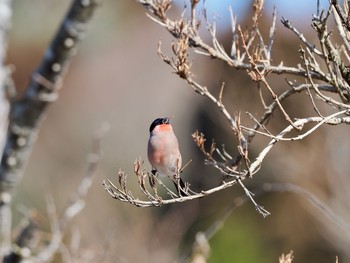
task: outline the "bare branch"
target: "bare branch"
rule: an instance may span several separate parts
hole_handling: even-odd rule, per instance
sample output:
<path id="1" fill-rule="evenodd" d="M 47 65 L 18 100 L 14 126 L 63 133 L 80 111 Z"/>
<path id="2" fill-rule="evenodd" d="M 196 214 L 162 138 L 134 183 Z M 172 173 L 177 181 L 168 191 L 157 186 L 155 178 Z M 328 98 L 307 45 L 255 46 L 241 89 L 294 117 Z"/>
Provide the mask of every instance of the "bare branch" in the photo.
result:
<path id="1" fill-rule="evenodd" d="M 311 44 L 304 36 L 304 35 L 297 30 L 290 21 L 282 17 L 281 21 L 284 26 L 288 29 L 290 30 L 297 35 L 300 40 L 314 53 L 322 58 L 325 58 L 325 55 L 320 51 L 316 48 L 315 44 Z"/>
<path id="2" fill-rule="evenodd" d="M 313 27 L 319 39 L 320 50 L 287 20 L 282 17 L 282 24 L 296 35 L 306 47 L 306 53 L 301 46 L 302 61 L 303 65 L 292 67 L 283 66 L 283 62 L 273 66 L 272 49 L 276 33 L 276 8 L 274 9 L 272 22 L 267 42 L 259 27 L 259 20 L 262 14 L 264 0 L 256 0 L 253 4 L 252 26 L 248 29 L 242 30 L 235 17 L 231 8 L 229 8 L 233 39 L 231 49 L 231 56 L 227 53 L 217 37 L 217 30 L 215 22 L 210 24 L 206 11 L 202 11 L 211 40 L 207 42 L 202 39 L 199 30 L 200 22 L 195 10 L 198 1 L 191 1 L 190 17 L 186 17 L 185 11 L 176 19 L 170 19 L 167 14 L 171 6 L 171 1 L 137 0 L 151 11 L 149 17 L 160 26 L 165 28 L 174 38 L 171 55 L 166 55 L 162 52 L 160 41 L 157 52 L 160 58 L 197 93 L 208 98 L 220 111 L 228 122 L 234 136 L 238 153 L 237 158 L 223 150 L 218 149 L 214 142 L 207 149 L 205 142 L 204 134 L 197 132 L 193 134 L 193 138 L 205 157 L 205 163 L 216 168 L 227 182 L 223 181 L 222 185 L 183 197 L 175 194 L 169 189 L 153 174 L 141 169 L 142 161 L 138 159 L 137 164 L 138 169 L 134 170 L 142 193 L 148 200 L 138 199 L 127 187 L 126 182 L 127 174 L 120 170 L 118 174 L 119 186 L 114 185 L 110 180 L 102 181 L 106 191 L 115 199 L 142 207 L 157 206 L 201 198 L 239 183 L 248 198 L 263 216 L 270 214 L 254 200 L 253 195 L 245 186 L 243 182 L 246 178 L 251 177 L 258 172 L 266 156 L 277 142 L 302 140 L 324 125 L 350 124 L 348 101 L 350 97 L 350 69 L 341 59 L 342 55 L 331 37 L 328 27 L 330 15 L 335 17 L 338 30 L 344 42 L 348 41 L 344 33 L 343 23 L 345 18 L 335 6 L 326 12 L 319 12 L 319 2 L 317 16 L 313 20 Z M 224 92 L 225 82 L 221 87 L 218 95 L 214 94 L 209 88 L 195 79 L 190 58 L 194 54 L 198 54 L 223 61 L 233 69 L 245 70 L 254 82 L 258 82 L 258 90 L 264 111 L 259 117 L 249 114 L 254 123 L 253 128 L 249 128 L 241 123 L 240 113 L 230 113 L 225 105 Z M 293 119 L 291 114 L 285 106 L 285 100 L 298 93 L 304 93 L 309 97 L 310 102 L 318 117 L 304 115 L 297 119 Z M 293 82 L 286 80 L 287 89 L 282 91 L 272 86 L 272 81 L 268 80 L 268 74 L 286 74 L 303 77 L 306 83 Z M 256 134 L 270 138 L 270 142 L 259 152 L 257 157 L 254 161 L 250 160 L 249 151 L 249 146 Z M 272 133 L 266 125 L 277 108 L 282 114 L 286 122 L 279 132 Z M 314 94 L 328 108 L 338 110 L 324 117 L 321 113 L 322 108 L 317 105 L 314 99 Z M 158 196 L 157 184 L 164 187 L 171 199 L 163 199 Z M 326 92 L 339 94 L 342 101 L 338 101 L 330 96 L 325 96 Z M 344 56 L 349 57 L 345 42 L 343 50 Z M 293 129 L 296 134 L 290 137 L 286 137 Z M 304 131 L 305 124 L 313 124 Z M 265 99 L 265 89 L 269 97 Z M 153 192 L 148 189 L 153 188 Z"/>
<path id="3" fill-rule="evenodd" d="M 12 0 L 2 0 L 0 3 L 0 148 L 1 152 L 4 149 L 6 137 L 6 133 L 8 124 L 9 103 L 6 97 L 6 94 L 9 84 L 12 84 L 11 73 L 10 68 L 5 65 L 8 41 L 8 36 L 11 25 L 12 9 Z"/>
<path id="4" fill-rule="evenodd" d="M 299 195 L 304 198 L 315 208 L 324 216 L 337 225 L 345 230 L 350 230 L 350 224 L 338 215 L 327 205 L 318 198 L 311 192 L 301 187 L 294 184 L 288 183 L 265 183 L 263 186 L 263 191 L 270 192 L 291 192 Z"/>
<path id="5" fill-rule="evenodd" d="M 274 7 L 273 13 L 272 17 L 273 15 L 272 25 L 270 29 L 269 39 L 269 44 L 267 48 L 267 60 L 270 65 L 271 57 L 272 47 L 274 42 L 276 31 L 276 25 L 277 9 L 278 8 Z"/>
<path id="6" fill-rule="evenodd" d="M 35 214 L 32 214 L 22 222 L 22 225 L 16 239 L 15 244 L 12 245 L 12 249 L 10 253 L 3 258 L 3 263 L 18 263 L 22 262 L 30 256 L 34 245 L 36 244 L 37 238 L 37 232 L 39 223 L 37 218 L 35 218 Z"/>
<path id="7" fill-rule="evenodd" d="M 332 10 L 333 16 L 335 20 L 337 27 L 339 33 L 342 38 L 343 42 L 343 43 L 345 47 L 348 52 L 350 51 L 350 45 L 349 40 L 347 36 L 345 31 L 344 30 L 344 24 L 341 20 L 345 19 L 343 18 L 341 19 L 339 15 L 339 5 L 337 2 L 336 5 L 337 6 L 336 8 L 334 4 L 332 4 Z"/>
<path id="8" fill-rule="evenodd" d="M 259 169 L 264 159 L 268 153 L 277 142 L 283 140 L 284 136 L 294 129 L 294 126 L 302 128 L 306 123 L 312 123 L 316 122 L 317 124 L 312 128 L 305 133 L 301 135 L 291 138 L 285 140 L 293 141 L 302 139 L 310 134 L 320 127 L 325 123 L 332 125 L 337 125 L 341 123 L 350 124 L 350 117 L 338 118 L 334 118 L 338 115 L 341 115 L 349 111 L 344 109 L 344 111 L 333 114 L 327 117 L 312 117 L 301 119 L 296 120 L 292 125 L 290 125 L 272 139 L 268 144 L 260 153 L 253 163 L 251 164 L 250 168 L 250 172 L 253 176 Z M 270 135 L 265 135 L 268 136 Z"/>
<path id="9" fill-rule="evenodd" d="M 62 83 L 62 79 L 73 56 L 77 51 L 77 43 L 83 38 L 87 24 L 98 5 L 98 1 L 83 1 L 77 0 L 72 3 L 69 11 L 63 21 L 57 34 L 54 38 L 50 46 L 47 50 L 41 63 L 37 69 L 33 74 L 26 90 L 23 96 L 13 103 L 6 144 L 0 166 L 0 186 L 1 196 L 12 191 L 21 178 L 32 147 L 37 137 L 39 127 L 48 106 L 57 99 L 59 89 Z M 0 206 L 5 205 L 2 201 Z"/>
<path id="10" fill-rule="evenodd" d="M 182 33 L 188 36 L 189 45 L 197 50 L 201 53 L 206 54 L 213 58 L 221 60 L 227 63 L 228 65 L 241 70 L 252 70 L 252 65 L 243 61 L 245 56 L 245 54 L 238 56 L 238 49 L 236 55 L 231 58 L 222 48 L 221 44 L 217 40 L 214 33 L 213 41 L 214 47 L 204 42 L 198 34 L 193 32 L 192 27 L 185 23 L 183 27 L 179 29 L 179 21 L 171 20 L 164 11 L 169 9 L 169 5 L 168 1 L 162 2 L 151 0 L 136 0 L 146 7 L 153 15 L 152 20 L 155 21 L 162 26 L 172 35 L 176 38 L 178 38 L 180 29 L 182 30 Z M 305 76 L 305 70 L 301 68 L 283 66 L 283 64 L 277 65 L 265 65 L 265 63 L 257 63 L 256 67 L 260 70 L 265 70 L 272 73 L 279 74 L 289 74 L 299 76 Z M 311 72 L 312 77 L 316 79 L 325 80 L 323 76 L 316 72 Z M 208 31 L 209 29 L 212 36 L 214 32 L 212 27 L 208 25 Z M 248 43 L 247 46 L 250 47 L 252 43 L 252 38 L 250 36 L 251 44 Z M 256 33 L 252 33 L 252 37 Z M 183 21 L 183 17 L 180 21 Z"/>
<path id="11" fill-rule="evenodd" d="M 68 224 L 85 206 L 85 199 L 92 184 L 101 155 L 101 145 L 100 147 L 101 140 L 105 134 L 109 129 L 109 124 L 105 123 L 101 127 L 95 134 L 92 145 L 92 150 L 88 157 L 88 166 L 84 177 L 78 186 L 76 192 L 74 192 L 69 203 L 63 212 L 61 218 L 58 218 L 54 202 L 52 198 L 48 196 L 47 203 L 47 209 L 51 224 L 51 239 L 47 246 L 46 246 L 36 255 L 32 257 L 39 262 L 46 262 L 53 258 L 54 254 L 58 251 L 62 244 L 62 240 L 64 232 L 66 229 Z"/>

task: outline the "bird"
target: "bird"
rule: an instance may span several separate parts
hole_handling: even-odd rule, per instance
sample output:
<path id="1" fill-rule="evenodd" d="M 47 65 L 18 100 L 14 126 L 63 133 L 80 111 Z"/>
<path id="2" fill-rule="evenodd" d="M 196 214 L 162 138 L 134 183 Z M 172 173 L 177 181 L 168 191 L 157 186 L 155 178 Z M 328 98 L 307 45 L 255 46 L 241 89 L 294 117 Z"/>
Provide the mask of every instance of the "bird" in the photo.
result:
<path id="1" fill-rule="evenodd" d="M 170 178 L 175 185 L 177 192 L 180 196 L 188 196 L 188 193 L 185 192 L 185 184 L 181 178 L 176 179 L 176 176 L 179 176 L 180 169 L 182 164 L 182 159 L 177 138 L 170 123 L 170 118 L 166 117 L 162 117 L 154 120 L 150 126 L 149 131 L 148 149 L 147 151 L 148 155 L 148 159 L 153 169 L 152 172 L 154 175 L 157 171 L 160 176 L 166 176 Z"/>

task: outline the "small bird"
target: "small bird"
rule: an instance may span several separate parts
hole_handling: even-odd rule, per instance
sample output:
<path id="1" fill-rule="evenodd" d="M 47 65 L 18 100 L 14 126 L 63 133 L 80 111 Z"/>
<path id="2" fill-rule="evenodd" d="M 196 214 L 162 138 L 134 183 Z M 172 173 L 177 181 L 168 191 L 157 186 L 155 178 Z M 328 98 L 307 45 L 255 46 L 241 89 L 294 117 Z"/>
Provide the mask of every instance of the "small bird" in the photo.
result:
<path id="1" fill-rule="evenodd" d="M 153 121 L 149 128 L 150 136 L 148 142 L 148 159 L 154 170 L 152 172 L 158 172 L 160 176 L 168 176 L 174 183 L 179 195 L 184 196 L 188 196 L 188 194 L 184 192 L 185 184 L 180 177 L 179 180 L 180 190 L 175 176 L 179 176 L 179 172 L 182 164 L 182 159 L 181 154 L 179 148 L 179 144 L 177 139 L 173 131 L 169 118 L 165 117 L 162 118 L 158 118 Z"/>

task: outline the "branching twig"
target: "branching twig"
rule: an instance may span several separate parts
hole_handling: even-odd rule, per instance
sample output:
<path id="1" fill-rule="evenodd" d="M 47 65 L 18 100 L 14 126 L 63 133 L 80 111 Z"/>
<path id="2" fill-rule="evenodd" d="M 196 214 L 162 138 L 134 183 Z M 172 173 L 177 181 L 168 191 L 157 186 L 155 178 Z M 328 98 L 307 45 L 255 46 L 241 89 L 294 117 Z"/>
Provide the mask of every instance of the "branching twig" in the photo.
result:
<path id="1" fill-rule="evenodd" d="M 272 148 L 278 141 L 283 140 L 283 137 L 294 129 L 294 125 L 302 128 L 305 124 L 310 123 L 318 123 L 314 127 L 302 135 L 296 136 L 297 137 L 286 139 L 292 141 L 303 138 L 309 135 L 313 132 L 323 124 L 326 123 L 332 125 L 337 125 L 341 123 L 350 124 L 350 118 L 348 117 L 340 118 L 336 118 L 337 115 L 345 114 L 348 111 L 346 110 L 342 112 L 338 112 L 327 117 L 310 117 L 296 120 L 292 125 L 290 125 L 272 139 L 264 149 L 260 152 L 258 156 L 255 160 L 250 166 L 250 172 L 253 176 L 259 169 L 264 159 L 268 153 Z M 271 136 L 265 135 L 269 137 Z"/>
<path id="2" fill-rule="evenodd" d="M 44 247 L 38 254 L 33 256 L 33 259 L 37 262 L 48 262 L 58 250 L 62 244 L 62 240 L 64 232 L 66 229 L 68 224 L 85 206 L 85 199 L 93 181 L 101 155 L 101 149 L 100 144 L 102 138 L 109 129 L 109 124 L 105 123 L 96 133 L 93 140 L 92 150 L 88 157 L 88 166 L 84 177 L 78 186 L 77 190 L 72 196 L 70 202 L 63 212 L 61 218 L 58 217 L 54 201 L 50 196 L 47 200 L 47 207 L 51 225 L 51 239 L 47 246 Z"/>
<path id="3" fill-rule="evenodd" d="M 315 45 L 310 43 L 305 37 L 302 33 L 301 33 L 293 26 L 292 22 L 282 17 L 281 21 L 283 25 L 297 35 L 300 40 L 314 53 L 322 58 L 325 58 L 325 56 L 322 52 L 317 49 Z"/>
<path id="4" fill-rule="evenodd" d="M 315 208 L 324 216 L 337 225 L 346 231 L 350 231 L 350 224 L 334 212 L 331 207 L 330 207 L 311 192 L 301 187 L 291 183 L 266 183 L 262 186 L 262 190 L 266 192 L 291 192 L 299 195 L 304 198 Z"/>
<path id="5" fill-rule="evenodd" d="M 219 186 L 183 197 L 177 196 L 164 186 L 172 199 L 161 199 L 157 194 L 156 183 L 163 185 L 159 179 L 140 169 L 136 173 L 142 193 L 146 196 L 147 200 L 138 199 L 126 188 L 126 180 L 127 176 L 124 171 L 119 171 L 119 186 L 114 185 L 109 179 L 103 182 L 105 188 L 113 198 L 142 207 L 168 204 L 201 198 L 239 183 L 258 211 L 265 216 L 269 213 L 256 203 L 252 194 L 242 182 L 258 172 L 266 156 L 277 142 L 302 140 L 325 124 L 334 125 L 350 123 L 348 102 L 350 91 L 350 69 L 341 60 L 340 54 L 330 38 L 330 34 L 327 28 L 331 14 L 331 8 L 326 12 L 319 12 L 313 20 L 313 26 L 318 36 L 320 43 L 319 49 L 305 36 L 294 27 L 290 21 L 282 18 L 282 24 L 294 33 L 301 41 L 307 52 L 301 47 L 303 66 L 285 67 L 282 62 L 278 65 L 273 65 L 272 49 L 276 33 L 276 9 L 274 9 L 272 22 L 267 42 L 259 27 L 259 19 L 262 15 L 263 1 L 257 0 L 253 3 L 254 12 L 252 16 L 252 27 L 243 31 L 237 22 L 231 8 L 229 8 L 233 38 L 230 56 L 217 38 L 216 24 L 209 22 L 206 11 L 203 11 L 207 31 L 211 37 L 211 41 L 207 42 L 202 39 L 199 32 L 200 21 L 195 11 L 196 1 L 191 1 L 191 8 L 190 17 L 186 18 L 185 11 L 176 19 L 169 18 L 167 13 L 171 7 L 171 1 L 136 0 L 150 10 L 148 16 L 154 21 L 169 32 L 174 38 L 172 45 L 172 56 L 166 56 L 161 49 L 161 41 L 158 45 L 158 54 L 163 61 L 170 66 L 179 77 L 185 80 L 196 93 L 206 97 L 217 107 L 228 122 L 237 143 L 238 156 L 234 158 L 223 150 L 218 149 L 214 142 L 206 149 L 204 135 L 197 132 L 193 134 L 194 140 L 206 158 L 205 163 L 213 166 L 228 180 Z M 214 94 L 210 89 L 195 79 L 196 74 L 192 72 L 191 50 L 198 54 L 223 61 L 233 69 L 245 70 L 254 82 L 263 84 L 272 103 L 265 99 L 262 88 L 258 89 L 264 111 L 260 116 L 256 117 L 250 114 L 251 118 L 254 122 L 253 128 L 248 128 L 241 123 L 240 112 L 231 114 L 225 105 L 223 92 L 225 86 L 224 82 L 218 95 Z M 307 93 L 317 117 L 302 116 L 294 120 L 283 102 L 297 93 Z M 304 77 L 306 83 L 286 81 L 288 88 L 279 92 L 266 77 L 271 74 L 287 74 Z M 249 146 L 256 134 L 266 136 L 272 140 L 258 153 L 254 161 L 250 160 Z M 287 123 L 276 134 L 270 130 L 267 125 L 276 109 L 280 111 Z M 327 107 L 335 108 L 337 112 L 329 114 L 324 117 L 311 92 L 315 93 Z M 342 27 L 345 17 L 334 3 L 333 12 L 338 27 Z M 323 94 L 327 92 L 338 93 L 342 102 Z M 150 185 L 154 189 L 155 195 L 150 192 L 144 183 L 148 176 Z M 348 41 L 343 28 L 337 28 L 344 42 Z M 315 124 L 302 133 L 305 124 Z M 344 55 L 348 56 L 348 50 L 345 42 Z M 296 134 L 290 137 L 286 137 L 293 129 Z M 326 63 L 326 72 L 322 69 Z"/>
<path id="6" fill-rule="evenodd" d="M 194 47 L 202 53 L 207 55 L 213 58 L 221 60 L 227 63 L 228 65 L 241 70 L 252 70 L 251 64 L 242 60 L 242 55 L 237 56 L 237 52 L 232 59 L 222 48 L 215 36 L 212 42 L 217 44 L 212 46 L 204 42 L 199 35 L 194 33 L 191 27 L 186 24 L 182 29 L 183 33 L 188 36 L 190 47 Z M 168 1 L 143 0 L 138 0 L 136 1 L 143 5 L 153 14 L 152 19 L 154 21 L 167 30 L 172 35 L 176 38 L 179 36 L 179 21 L 172 20 L 166 15 L 166 11 L 170 8 Z M 283 66 L 283 64 L 277 65 L 267 65 L 264 63 L 259 63 L 255 66 L 260 70 L 265 70 L 272 73 L 279 74 L 288 74 L 300 76 L 305 76 L 305 70 L 301 68 Z M 325 80 L 323 75 L 316 72 L 312 72 L 312 78 Z"/>
<path id="7" fill-rule="evenodd" d="M 309 202 L 313 207 L 325 217 L 346 231 L 350 230 L 350 225 L 346 222 L 329 207 L 326 203 L 322 201 L 316 196 L 311 192 L 304 188 L 294 184 L 290 183 L 265 183 L 260 187 L 256 189 L 255 188 L 256 196 L 260 196 L 267 193 L 276 192 L 290 192 L 295 194 L 303 198 Z M 237 197 L 228 205 L 220 216 L 204 231 L 198 232 L 195 239 L 192 249 L 188 255 L 184 256 L 182 262 L 186 262 L 186 259 L 192 258 L 192 259 L 198 256 L 197 253 L 206 253 L 210 250 L 210 246 L 209 242 L 224 226 L 226 221 L 233 213 L 238 208 L 245 204 L 250 199 L 245 195 L 243 196 Z M 283 257 L 285 259 L 292 259 L 291 255 Z M 292 262 L 290 261 L 281 261 L 281 258 L 279 262 Z M 199 247 L 203 245 L 206 247 Z M 203 251 L 199 249 L 205 249 Z"/>

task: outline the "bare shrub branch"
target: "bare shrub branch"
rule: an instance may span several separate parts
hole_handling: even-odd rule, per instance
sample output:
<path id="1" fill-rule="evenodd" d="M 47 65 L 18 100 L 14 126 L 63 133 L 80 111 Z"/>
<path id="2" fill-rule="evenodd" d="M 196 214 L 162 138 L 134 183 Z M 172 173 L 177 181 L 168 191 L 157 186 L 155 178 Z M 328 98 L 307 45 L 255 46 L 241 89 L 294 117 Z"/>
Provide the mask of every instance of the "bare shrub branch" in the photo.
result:
<path id="1" fill-rule="evenodd" d="M 162 49 L 162 42 L 158 43 L 157 54 L 166 64 L 197 93 L 208 98 L 224 117 L 233 133 L 232 140 L 236 142 L 237 156 L 226 152 L 224 147 L 219 149 L 214 142 L 207 148 L 204 134 L 198 131 L 192 135 L 197 146 L 204 155 L 205 163 L 216 168 L 223 179 L 222 184 L 184 197 L 178 196 L 162 184 L 160 180 L 142 169 L 142 160 L 137 160 L 138 168 L 136 174 L 141 191 L 147 199 L 139 199 L 127 187 L 127 176 L 123 170 L 118 173 L 119 187 L 110 180 L 104 180 L 103 185 L 110 195 L 115 199 L 138 206 L 157 206 L 201 198 L 234 185 L 238 183 L 244 190 L 248 199 L 253 203 L 257 211 L 265 216 L 270 213 L 254 201 L 253 194 L 242 184 L 247 178 L 251 178 L 258 173 L 267 155 L 277 143 L 282 141 L 288 143 L 303 140 L 325 125 L 349 124 L 350 78 L 350 69 L 342 59 L 349 57 L 348 25 L 343 21 L 348 21 L 346 6 L 341 7 L 337 1 L 331 1 L 328 10 L 320 12 L 319 8 L 316 16 L 312 17 L 312 27 L 319 42 L 314 43 L 299 30 L 287 18 L 282 18 L 281 23 L 301 41 L 300 52 L 301 56 L 300 63 L 294 66 L 285 66 L 283 61 L 276 63 L 277 59 L 273 57 L 273 44 L 278 35 L 276 28 L 276 8 L 272 13 L 272 20 L 268 36 L 264 36 L 260 27 L 260 21 L 264 1 L 257 0 L 253 2 L 253 13 L 250 27 L 238 25 L 233 10 L 229 9 L 231 21 L 232 41 L 230 54 L 227 53 L 222 43 L 218 40 L 216 24 L 210 22 L 205 8 L 201 17 L 196 12 L 195 7 L 199 1 L 190 1 L 190 15 L 186 17 L 186 10 L 173 19 L 168 16 L 172 1 L 136 0 L 147 8 L 149 18 L 172 35 L 171 54 L 165 54 Z M 246 112 L 249 120 L 242 124 L 241 111 L 230 112 L 225 104 L 226 84 L 218 80 L 219 94 L 214 93 L 212 88 L 207 86 L 197 79 L 196 68 L 191 64 L 197 56 L 203 56 L 223 61 L 233 70 L 243 70 L 258 87 L 257 91 L 263 111 L 256 116 L 250 113 L 256 111 L 253 107 L 251 112 Z M 301 112 L 295 117 L 286 103 L 287 99 L 296 99 L 298 93 L 307 95 L 313 114 Z M 249 151 L 257 136 L 269 137 L 270 141 L 259 149 L 254 157 Z M 283 116 L 279 130 L 274 132 L 268 124 L 275 112 Z M 285 87 L 274 87 L 270 78 L 282 74 L 285 79 Z M 157 184 L 162 186 L 171 198 L 163 199 L 158 195 Z M 204 26 L 211 38 L 208 42 L 201 35 L 202 18 L 205 22 Z M 330 29 L 332 16 L 335 21 L 335 28 Z M 341 38 L 334 37 L 333 29 Z M 289 80 L 290 76 L 297 79 L 293 81 Z M 150 185 L 145 185 L 147 177 Z"/>

